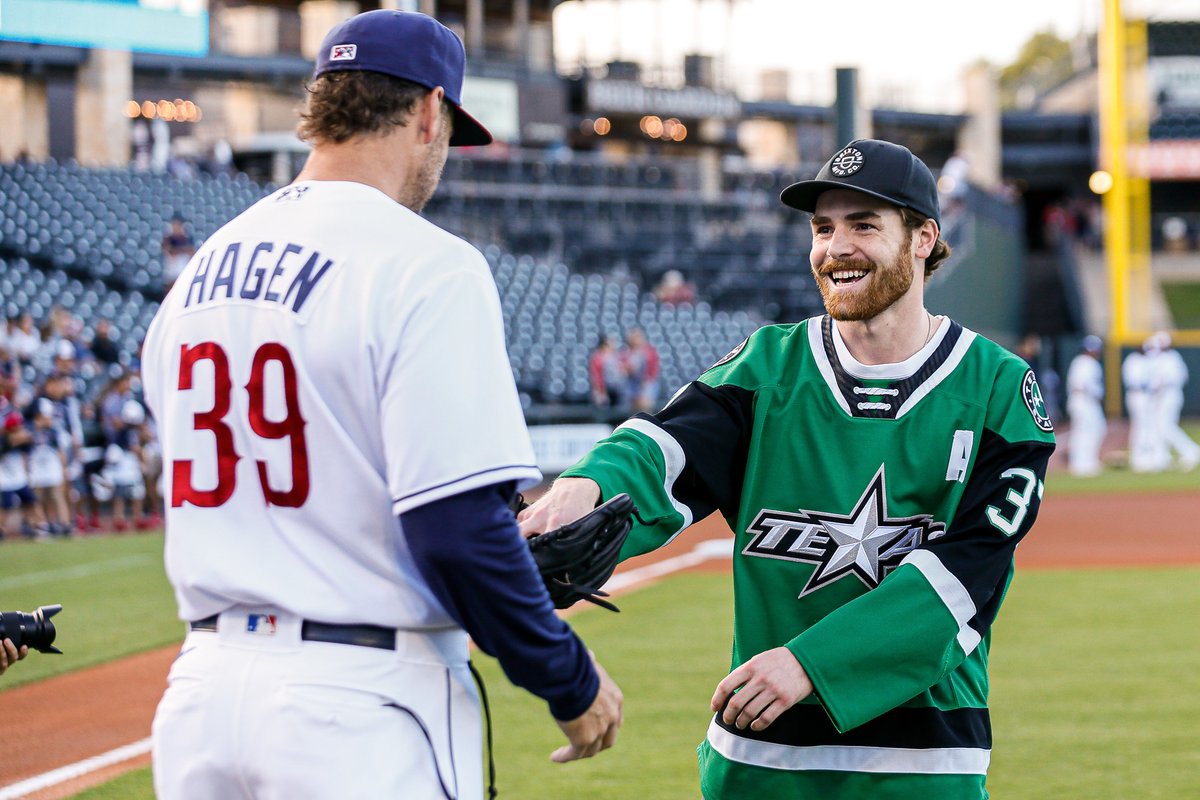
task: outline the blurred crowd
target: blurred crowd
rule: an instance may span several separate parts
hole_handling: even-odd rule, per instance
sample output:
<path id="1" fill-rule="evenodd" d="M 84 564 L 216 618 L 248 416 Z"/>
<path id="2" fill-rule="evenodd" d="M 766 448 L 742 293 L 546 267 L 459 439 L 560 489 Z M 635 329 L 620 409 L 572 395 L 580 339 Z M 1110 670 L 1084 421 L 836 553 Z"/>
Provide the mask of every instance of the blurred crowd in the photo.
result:
<path id="1" fill-rule="evenodd" d="M 142 403 L 138 360 L 121 356 L 110 321 L 100 318 L 92 329 L 67 310 L 56 305 L 39 325 L 29 313 L 13 315 L 0 328 L 0 537 L 46 538 L 102 530 L 150 529 L 160 526 L 162 509 L 159 489 L 162 467 L 155 428 Z"/>
<path id="2" fill-rule="evenodd" d="M 627 332 L 624 345 L 618 348 L 615 337 L 604 335 L 589 358 L 589 372 L 593 404 L 602 407 L 627 407 L 636 412 L 653 411 L 659 395 L 660 358 L 657 349 L 647 339 L 642 328 L 633 327 Z"/>

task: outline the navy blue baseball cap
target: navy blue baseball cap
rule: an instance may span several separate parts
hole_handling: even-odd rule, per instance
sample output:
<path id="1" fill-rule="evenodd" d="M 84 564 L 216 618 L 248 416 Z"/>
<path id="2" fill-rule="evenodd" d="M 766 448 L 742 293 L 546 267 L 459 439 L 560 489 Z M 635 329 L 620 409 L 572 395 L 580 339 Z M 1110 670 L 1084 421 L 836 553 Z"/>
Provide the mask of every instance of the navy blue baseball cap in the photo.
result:
<path id="1" fill-rule="evenodd" d="M 336 71 L 369 71 L 385 74 L 429 88 L 442 87 L 454 113 L 453 129 L 449 144 L 453 146 L 490 144 L 493 139 L 489 131 L 461 107 L 462 88 L 465 70 L 465 49 L 457 35 L 432 17 L 416 12 L 380 9 L 358 14 L 335 26 L 325 37 L 317 55 L 313 77 Z"/>
<path id="2" fill-rule="evenodd" d="M 779 198 L 785 205 L 813 213 L 819 194 L 831 189 L 849 189 L 879 198 L 898 206 L 910 208 L 940 224 L 940 210 L 936 182 L 929 168 L 907 148 L 890 142 L 872 139 L 860 139 L 851 142 L 832 156 L 813 179 L 796 183 L 784 189 Z"/>

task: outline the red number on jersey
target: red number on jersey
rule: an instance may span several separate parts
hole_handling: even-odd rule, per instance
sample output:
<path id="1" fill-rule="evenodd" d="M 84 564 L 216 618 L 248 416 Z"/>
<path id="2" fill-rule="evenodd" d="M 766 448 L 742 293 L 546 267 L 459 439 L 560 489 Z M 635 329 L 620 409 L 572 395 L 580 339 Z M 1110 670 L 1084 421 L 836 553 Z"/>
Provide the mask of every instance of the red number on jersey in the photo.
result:
<path id="1" fill-rule="evenodd" d="M 296 371 L 289 353 L 282 344 L 268 343 L 261 346 L 254 356 L 250 380 L 246 387 L 249 394 L 249 422 L 255 433 L 266 439 L 290 438 L 292 473 L 292 487 L 285 492 L 270 488 L 266 461 L 256 460 L 262 490 L 269 504 L 287 507 L 301 507 L 309 494 L 308 462 L 304 434 L 305 421 L 301 415 L 299 407 Z M 266 363 L 271 360 L 278 362 L 282 368 L 287 415 L 283 420 L 273 421 L 266 418 L 263 380 Z"/>
<path id="2" fill-rule="evenodd" d="M 290 438 L 291 460 L 291 487 L 286 490 L 273 489 L 270 485 L 266 461 L 256 460 L 261 487 L 267 504 L 297 508 L 306 501 L 310 488 L 306 443 L 304 435 L 305 421 L 300 413 L 295 366 L 288 350 L 279 343 L 266 343 L 256 351 L 246 389 L 249 395 L 248 422 L 254 432 L 265 439 Z M 214 373 L 212 410 L 194 414 L 194 429 L 212 431 L 216 443 L 217 485 L 211 490 L 198 490 L 191 484 L 192 460 L 176 460 L 172 466 L 172 507 L 179 507 L 188 502 L 200 507 L 218 507 L 228 501 L 236 488 L 236 465 L 240 458 L 235 446 L 233 431 L 224 421 L 231 408 L 232 384 L 228 359 L 223 349 L 213 341 L 193 346 L 182 345 L 178 388 L 182 391 L 193 389 L 193 370 L 198 360 L 212 361 Z M 278 421 L 267 419 L 265 411 L 264 374 L 270 361 L 278 362 L 282 370 L 286 417 Z"/>

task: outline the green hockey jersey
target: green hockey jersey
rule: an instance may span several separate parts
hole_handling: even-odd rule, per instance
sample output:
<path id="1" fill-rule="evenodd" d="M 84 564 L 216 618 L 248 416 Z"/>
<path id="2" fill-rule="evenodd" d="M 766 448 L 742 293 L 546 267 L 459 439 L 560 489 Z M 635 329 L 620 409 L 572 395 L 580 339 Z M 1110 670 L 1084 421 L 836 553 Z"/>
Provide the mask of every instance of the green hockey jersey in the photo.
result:
<path id="1" fill-rule="evenodd" d="M 781 798 L 920 798 L 924 800 L 986 798 L 985 778 L 991 752 L 987 666 L 991 628 L 1011 579 L 1014 549 L 1036 518 L 1054 438 L 1036 380 L 1025 361 L 947 318 L 923 349 L 901 364 L 863 365 L 852 358 L 829 316 L 763 328 L 674 397 L 660 413 L 629 419 L 564 475 L 592 477 L 606 498 L 624 490 L 632 495 L 646 523 L 636 525 L 622 553 L 625 558 L 663 546 L 695 521 L 719 509 L 735 534 L 733 569 L 735 605 L 732 669 L 767 649 L 788 646 L 811 677 L 816 691 L 761 732 L 736 729 L 715 717 L 699 750 L 701 789 L 706 800 Z"/>

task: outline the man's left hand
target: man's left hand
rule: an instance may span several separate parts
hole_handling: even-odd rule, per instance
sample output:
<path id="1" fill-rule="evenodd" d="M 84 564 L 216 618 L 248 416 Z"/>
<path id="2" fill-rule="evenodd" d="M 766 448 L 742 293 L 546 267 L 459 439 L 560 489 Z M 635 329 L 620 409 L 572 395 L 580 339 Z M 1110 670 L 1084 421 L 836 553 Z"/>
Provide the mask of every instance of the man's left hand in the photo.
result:
<path id="1" fill-rule="evenodd" d="M 720 712 L 725 723 L 741 729 L 764 730 L 789 708 L 812 693 L 814 688 L 806 672 L 791 651 L 783 646 L 759 654 L 734 670 L 718 684 L 711 702 L 713 712 Z"/>

